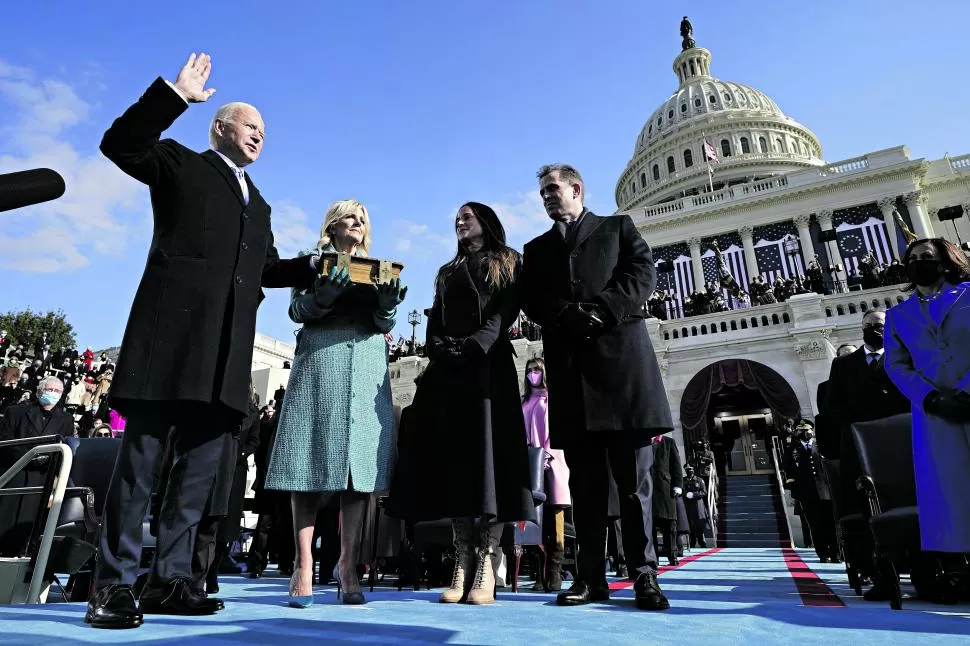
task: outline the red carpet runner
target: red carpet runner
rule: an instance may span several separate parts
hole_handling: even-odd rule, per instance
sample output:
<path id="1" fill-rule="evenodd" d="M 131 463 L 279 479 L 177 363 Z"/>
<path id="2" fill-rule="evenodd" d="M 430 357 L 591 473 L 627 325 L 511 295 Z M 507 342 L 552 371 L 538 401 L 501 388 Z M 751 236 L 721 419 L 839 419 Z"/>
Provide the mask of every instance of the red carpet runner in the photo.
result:
<path id="1" fill-rule="evenodd" d="M 704 552 L 686 557 L 680 559 L 679 564 L 675 566 L 665 565 L 660 567 L 658 571 L 658 576 L 668 571 L 674 570 L 702 558 L 719 552 L 723 548 L 713 548 Z M 609 585 L 611 591 L 622 590 L 630 587 L 634 585 L 634 581 L 613 581 Z"/>
<path id="2" fill-rule="evenodd" d="M 790 548 L 782 548 L 785 563 L 791 575 L 804 606 L 825 607 L 845 607 L 844 602 L 808 567 L 794 550 Z"/>

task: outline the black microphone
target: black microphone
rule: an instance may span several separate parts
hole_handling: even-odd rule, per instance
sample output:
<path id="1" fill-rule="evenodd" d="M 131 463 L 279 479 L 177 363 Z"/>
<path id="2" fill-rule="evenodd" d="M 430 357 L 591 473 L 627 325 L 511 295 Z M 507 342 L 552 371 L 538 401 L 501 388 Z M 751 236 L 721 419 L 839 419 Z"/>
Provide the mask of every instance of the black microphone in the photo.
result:
<path id="1" fill-rule="evenodd" d="M 65 183 L 61 175 L 50 169 L 43 168 L 11 173 L 0 174 L 0 212 L 40 203 L 56 199 L 62 196 L 65 191 Z"/>

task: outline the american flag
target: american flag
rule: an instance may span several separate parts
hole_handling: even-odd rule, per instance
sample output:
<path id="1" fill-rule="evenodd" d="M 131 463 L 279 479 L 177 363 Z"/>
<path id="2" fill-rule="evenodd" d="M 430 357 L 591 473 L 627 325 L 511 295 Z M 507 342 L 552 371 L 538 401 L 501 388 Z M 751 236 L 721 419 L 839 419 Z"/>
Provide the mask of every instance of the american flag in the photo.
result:
<path id="1" fill-rule="evenodd" d="M 719 163 L 719 159 L 715 147 L 705 138 L 703 147 L 706 159 L 715 163 Z"/>
<path id="2" fill-rule="evenodd" d="M 767 280 L 774 281 L 777 277 L 790 278 L 800 274 L 804 276 L 804 268 L 801 254 L 792 257 L 787 254 L 784 245 L 789 236 L 796 240 L 794 224 L 790 221 L 756 227 L 754 232 L 755 250 L 755 255 L 760 272 L 765 275 Z"/>
<path id="3" fill-rule="evenodd" d="M 883 264 L 888 264 L 893 258 L 884 221 L 880 218 L 871 217 L 864 222 L 857 224 L 851 224 L 844 222 L 836 227 L 838 245 L 846 270 L 850 272 L 854 269 L 858 269 L 858 262 L 860 257 L 871 251 L 878 261 Z"/>

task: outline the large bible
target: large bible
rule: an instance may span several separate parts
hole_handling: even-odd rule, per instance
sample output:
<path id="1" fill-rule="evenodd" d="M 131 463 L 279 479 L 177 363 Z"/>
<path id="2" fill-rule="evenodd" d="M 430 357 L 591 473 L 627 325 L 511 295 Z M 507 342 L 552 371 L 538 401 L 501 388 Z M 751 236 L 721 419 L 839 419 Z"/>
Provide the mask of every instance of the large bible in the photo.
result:
<path id="1" fill-rule="evenodd" d="M 399 262 L 335 252 L 324 252 L 321 257 L 318 267 L 322 276 L 328 275 L 333 267 L 346 268 L 350 276 L 351 282 L 356 284 L 375 285 L 388 283 L 393 279 L 399 279 L 404 266 Z"/>

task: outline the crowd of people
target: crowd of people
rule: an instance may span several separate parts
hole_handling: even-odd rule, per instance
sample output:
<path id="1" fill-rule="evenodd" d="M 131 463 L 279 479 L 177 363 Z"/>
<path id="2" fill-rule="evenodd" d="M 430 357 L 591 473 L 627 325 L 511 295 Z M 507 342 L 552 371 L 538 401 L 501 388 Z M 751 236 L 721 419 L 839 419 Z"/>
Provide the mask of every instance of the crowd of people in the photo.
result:
<path id="1" fill-rule="evenodd" d="M 239 491 L 250 454 L 256 459 L 259 521 L 250 555 L 253 576 L 262 576 L 274 547 L 281 572 L 290 576 L 288 606 L 302 610 L 314 605 L 314 583 L 330 579 L 329 570 L 317 568 L 316 538 L 337 554 L 333 574 L 343 604 L 365 604 L 360 582 L 363 538 L 380 496 L 384 513 L 405 528 L 444 519 L 450 522 L 455 564 L 440 602 L 487 605 L 496 599 L 495 557 L 508 524 L 543 521 L 547 558 L 537 575 L 537 589 L 555 591 L 557 606 L 580 606 L 610 599 L 606 555 L 620 550 L 637 609 L 660 612 L 671 606 L 658 581 L 658 538 L 670 563 L 678 559 L 681 533 L 702 546 L 713 509 L 706 509 L 710 450 L 701 446 L 685 467 L 670 433 L 673 423 L 660 368 L 643 320 L 657 278 L 650 248 L 628 216 L 601 217 L 584 207 L 585 187 L 578 170 L 566 164 L 543 166 L 538 173 L 539 193 L 552 227 L 517 251 L 508 246 L 502 222 L 491 207 L 471 200 L 458 208 L 454 222 L 456 252 L 438 271 L 423 351 L 429 358 L 410 406 L 396 410 L 390 389 L 388 338 L 408 289 L 396 279 L 378 286 L 353 282 L 346 268 L 321 271 L 323 253 L 370 254 L 371 216 L 357 200 L 339 200 L 325 212 L 318 240 L 296 258 L 280 259 L 272 243 L 268 206 L 247 172 L 264 145 L 263 117 L 248 103 L 222 105 L 209 126 L 211 149 L 199 154 L 160 136 L 190 104 L 207 101 L 210 58 L 192 55 L 173 83 L 159 79 L 105 133 L 100 149 L 118 168 L 171 199 L 153 199 L 156 230 L 105 401 L 127 421 L 103 510 L 86 622 L 96 628 L 138 628 L 146 615 L 213 615 L 229 602 L 215 597 L 219 564 L 239 530 Z M 914 407 L 917 481 L 930 495 L 920 510 L 949 520 L 924 524 L 924 547 L 946 552 L 970 552 L 970 520 L 962 496 L 970 469 L 969 414 L 966 353 L 955 359 L 970 327 L 962 297 L 968 275 L 966 263 L 955 265 L 948 248 L 931 241 L 911 246 L 903 260 L 918 292 L 886 322 L 886 371 Z M 290 288 L 289 318 L 301 326 L 287 386 L 261 412 L 250 377 L 256 316 L 263 288 Z M 33 434 L 21 420 L 33 415 L 48 431 L 61 421 L 62 382 L 40 378 L 32 401 L 9 405 L 1 423 L 6 437 Z M 509 331 L 517 324 L 522 335 L 542 333 L 543 356 L 528 363 L 525 383 L 519 383 Z M 529 464 L 529 446 L 542 450 L 547 518 L 539 519 Z M 573 584 L 561 591 L 566 514 L 575 532 Z M 145 585 L 139 585 L 145 519 L 154 518 L 155 553 Z M 933 334 L 942 355 L 925 359 L 926 334 Z"/>
<path id="2" fill-rule="evenodd" d="M 912 413 L 912 448 L 922 554 L 910 555 L 913 579 L 931 582 L 917 592 L 938 604 L 970 600 L 970 509 L 962 493 L 970 484 L 970 354 L 967 349 L 970 320 L 964 294 L 970 289 L 970 262 L 957 246 L 941 238 L 912 241 L 901 260 L 908 299 L 887 311 L 868 310 L 861 320 L 862 346 L 842 345 L 831 366 L 829 378 L 817 390 L 819 412 L 815 419 L 791 420 L 786 427 L 785 475 L 803 522 L 804 533 L 822 561 L 842 561 L 845 549 L 852 548 L 853 567 L 868 586 L 863 598 L 872 601 L 890 600 L 896 582 L 874 561 L 871 541 L 859 546 L 840 545 L 835 528 L 842 518 L 863 512 L 865 503 L 856 484 L 863 472 L 851 425 Z M 838 463 L 838 479 L 833 483 L 828 462 Z"/>

